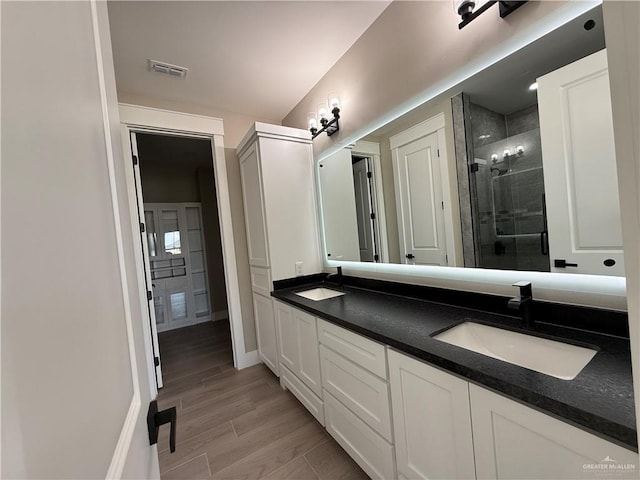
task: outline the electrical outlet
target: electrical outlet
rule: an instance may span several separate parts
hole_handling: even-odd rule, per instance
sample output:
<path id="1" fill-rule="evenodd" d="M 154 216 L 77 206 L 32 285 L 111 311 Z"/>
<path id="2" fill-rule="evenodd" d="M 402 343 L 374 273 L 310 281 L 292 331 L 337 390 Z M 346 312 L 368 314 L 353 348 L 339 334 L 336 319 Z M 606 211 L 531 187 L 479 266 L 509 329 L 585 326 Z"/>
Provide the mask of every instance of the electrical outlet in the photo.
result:
<path id="1" fill-rule="evenodd" d="M 297 262 L 295 262 L 295 276 L 301 276 L 303 275 L 303 271 L 302 266 L 303 268 L 303 262 L 301 261 Z"/>

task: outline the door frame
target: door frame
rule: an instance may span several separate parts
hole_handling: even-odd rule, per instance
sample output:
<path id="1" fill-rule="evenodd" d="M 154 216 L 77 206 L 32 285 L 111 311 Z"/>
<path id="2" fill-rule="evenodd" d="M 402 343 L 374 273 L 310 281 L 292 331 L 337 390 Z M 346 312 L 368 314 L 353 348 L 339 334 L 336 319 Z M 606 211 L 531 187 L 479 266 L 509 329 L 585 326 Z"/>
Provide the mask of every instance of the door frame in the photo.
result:
<path id="1" fill-rule="evenodd" d="M 447 266 L 455 266 L 457 261 L 457 253 L 455 248 L 453 219 L 451 195 L 451 185 L 449 177 L 445 130 L 445 113 L 440 113 L 389 138 L 394 174 L 394 189 L 396 193 L 396 207 L 401 205 L 399 182 L 399 161 L 398 152 L 399 148 L 437 132 L 438 147 L 440 162 L 440 179 L 444 204 L 444 209 L 443 213 L 444 219 L 445 238 L 447 254 Z M 401 215 L 398 213 L 398 229 L 401 257 L 404 258 L 404 234 Z"/>
<path id="2" fill-rule="evenodd" d="M 135 105 L 120 103 L 121 138 L 125 162 L 133 162 L 130 141 L 130 132 L 170 135 L 185 137 L 205 138 L 211 140 L 217 206 L 218 205 L 228 309 L 231 332 L 234 367 L 240 369 L 259 363 L 257 351 L 245 352 L 243 327 L 240 300 L 240 291 L 233 233 L 231 206 L 224 150 L 224 138 L 223 121 L 220 119 Z M 145 353 L 149 359 L 153 359 L 153 351 L 151 343 L 151 330 L 146 300 L 146 289 L 144 279 L 144 259 L 140 241 L 133 245 L 138 280 L 137 284 L 143 316 L 143 329 L 145 336 Z M 135 232 L 139 230 L 133 168 L 125 168 L 129 209 L 129 217 Z M 153 362 L 151 360 L 148 371 L 148 379 L 154 398 L 157 394 Z"/>
<path id="3" fill-rule="evenodd" d="M 380 152 L 380 144 L 377 142 L 359 140 L 354 145 L 351 151 L 352 155 L 370 157 L 373 176 L 374 199 L 373 199 L 376 216 L 376 221 L 374 226 L 378 240 L 378 246 L 380 258 L 379 263 L 389 263 L 389 253 L 387 231 L 387 225 L 382 177 L 382 170 Z"/>

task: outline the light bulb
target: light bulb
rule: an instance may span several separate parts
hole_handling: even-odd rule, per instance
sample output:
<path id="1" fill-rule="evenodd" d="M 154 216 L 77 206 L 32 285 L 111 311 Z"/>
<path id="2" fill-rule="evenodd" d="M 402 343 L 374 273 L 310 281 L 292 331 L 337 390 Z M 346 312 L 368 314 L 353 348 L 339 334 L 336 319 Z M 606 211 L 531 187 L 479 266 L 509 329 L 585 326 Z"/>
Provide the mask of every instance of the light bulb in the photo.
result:
<path id="1" fill-rule="evenodd" d="M 329 94 L 328 99 L 329 108 L 332 110 L 335 108 L 340 108 L 340 99 L 337 94 L 336 94 L 332 92 L 332 93 Z"/>
<path id="2" fill-rule="evenodd" d="M 498 155 L 496 154 L 492 154 L 490 158 L 491 158 L 492 162 L 492 163 L 496 163 L 498 159 Z"/>
<path id="3" fill-rule="evenodd" d="M 538 85 L 537 82 L 532 83 L 529 87 L 529 90 L 534 91 L 538 89 Z"/>
<path id="4" fill-rule="evenodd" d="M 308 121 L 308 128 L 311 129 L 317 129 L 317 120 L 316 115 L 314 112 L 310 112 L 307 117 Z"/>
<path id="5" fill-rule="evenodd" d="M 522 145 L 518 145 L 516 148 L 516 153 L 519 154 L 523 154 L 524 152 L 524 147 Z"/>
<path id="6" fill-rule="evenodd" d="M 318 107 L 318 116 L 321 121 L 324 120 L 328 120 L 329 118 L 329 110 L 326 104 L 320 104 Z"/>
<path id="7" fill-rule="evenodd" d="M 510 156 L 510 152 L 507 148 L 503 153 L 503 157 L 505 158 L 509 156 Z"/>

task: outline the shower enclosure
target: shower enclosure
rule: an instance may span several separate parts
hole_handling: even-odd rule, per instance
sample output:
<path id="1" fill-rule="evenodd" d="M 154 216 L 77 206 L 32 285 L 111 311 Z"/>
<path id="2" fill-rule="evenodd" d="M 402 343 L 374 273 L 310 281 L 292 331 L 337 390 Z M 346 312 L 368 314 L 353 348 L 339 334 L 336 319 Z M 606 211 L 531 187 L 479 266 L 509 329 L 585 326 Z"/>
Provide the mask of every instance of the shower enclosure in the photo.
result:
<path id="1" fill-rule="evenodd" d="M 537 105 L 533 105 L 515 112 L 501 113 L 475 103 L 468 95 L 460 94 L 452 99 L 461 212 L 465 266 L 498 269 L 538 271 L 550 271 L 539 121 Z"/>

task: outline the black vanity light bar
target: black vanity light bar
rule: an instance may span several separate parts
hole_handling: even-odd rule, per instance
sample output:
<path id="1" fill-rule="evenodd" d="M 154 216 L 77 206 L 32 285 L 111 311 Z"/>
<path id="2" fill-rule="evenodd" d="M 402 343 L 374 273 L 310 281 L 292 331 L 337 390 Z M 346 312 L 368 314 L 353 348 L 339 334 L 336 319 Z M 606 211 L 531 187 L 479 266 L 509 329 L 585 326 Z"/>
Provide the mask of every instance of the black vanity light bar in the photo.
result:
<path id="1" fill-rule="evenodd" d="M 458 24 L 460 30 L 478 17 L 497 2 L 499 5 L 499 14 L 501 18 L 504 18 L 524 4 L 527 0 L 521 1 L 500 0 L 500 1 L 492 0 L 484 3 L 479 9 L 468 15 L 466 15 L 462 22 Z"/>
<path id="2" fill-rule="evenodd" d="M 326 132 L 328 136 L 331 136 L 339 130 L 339 126 L 340 110 L 337 106 L 332 109 L 333 118 L 330 120 L 323 118 L 320 121 L 323 129 L 310 128 L 312 135 L 312 140 L 322 133 Z"/>

